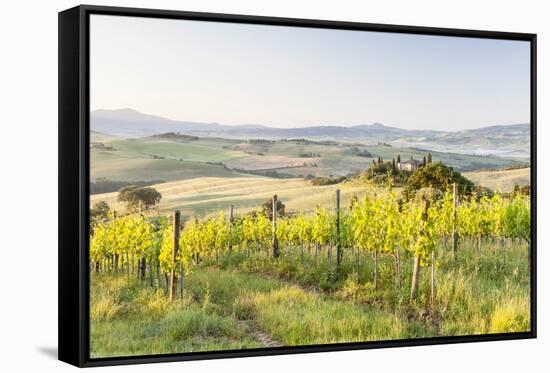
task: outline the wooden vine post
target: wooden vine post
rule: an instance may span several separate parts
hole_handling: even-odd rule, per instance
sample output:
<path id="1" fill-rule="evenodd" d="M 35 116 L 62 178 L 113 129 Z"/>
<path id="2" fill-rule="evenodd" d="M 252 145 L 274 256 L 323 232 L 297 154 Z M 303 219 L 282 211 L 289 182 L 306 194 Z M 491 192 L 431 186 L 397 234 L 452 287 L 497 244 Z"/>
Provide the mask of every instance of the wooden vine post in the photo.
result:
<path id="1" fill-rule="evenodd" d="M 376 248 L 375 247 L 373 255 L 374 257 L 374 288 L 377 289 L 378 289 L 378 249 Z"/>
<path id="2" fill-rule="evenodd" d="M 138 260 L 138 271 L 139 279 L 141 282 L 145 282 L 146 280 L 146 260 L 145 258 L 141 258 L 139 259 Z"/>
<path id="3" fill-rule="evenodd" d="M 433 308 L 435 297 L 435 285 L 436 287 L 435 278 L 435 250 L 432 250 L 431 257 L 431 295 L 430 299 L 431 301 L 431 305 Z"/>
<path id="4" fill-rule="evenodd" d="M 411 303 L 415 298 L 416 299 L 418 288 L 420 273 L 421 269 L 422 253 L 418 252 L 415 255 L 412 280 L 411 286 L 410 299 Z M 428 216 L 429 202 L 424 195 L 423 201 L 424 199 L 424 210 L 422 214 L 422 221 L 425 222 L 428 220 Z M 421 230 L 420 234 L 425 234 Z"/>
<path id="5" fill-rule="evenodd" d="M 179 293 L 180 299 L 183 299 L 184 285 L 184 274 L 183 276 L 184 271 L 183 264 L 180 260 L 179 269 L 180 267 L 179 285 Z"/>
<path id="6" fill-rule="evenodd" d="M 128 253 L 126 251 L 125 256 L 126 263 L 125 266 L 127 276 L 129 279 L 130 273 L 130 261 Z"/>
<path id="7" fill-rule="evenodd" d="M 396 247 L 396 283 L 397 289 L 401 289 L 401 272 L 400 255 L 400 251 L 399 247 Z"/>
<path id="8" fill-rule="evenodd" d="M 179 244 L 180 224 L 180 211 L 176 210 L 174 213 L 173 240 L 172 265 L 170 286 L 169 297 L 170 301 L 173 301 L 175 296 L 177 293 L 177 283 L 176 264 L 178 253 Z"/>
<path id="9" fill-rule="evenodd" d="M 414 263 L 412 280 L 410 298 L 411 302 L 416 298 L 418 287 L 418 281 L 420 273 L 421 256 L 416 254 L 415 258 Z"/>
<path id="10" fill-rule="evenodd" d="M 234 207 L 231 203 L 229 211 L 229 230 L 228 249 L 228 254 L 231 255 L 232 247 L 231 237 L 233 225 L 234 217 Z"/>
<path id="11" fill-rule="evenodd" d="M 458 238 L 456 226 L 458 201 L 458 193 L 457 182 L 453 183 L 453 200 L 452 223 L 452 234 L 451 238 L 452 242 L 452 258 L 454 259 L 456 258 L 456 254 L 458 242 Z"/>
<path id="12" fill-rule="evenodd" d="M 336 272 L 338 275 L 340 274 L 342 257 L 342 252 L 340 236 L 340 189 L 337 189 L 336 192 Z"/>
<path id="13" fill-rule="evenodd" d="M 272 201 L 272 240 L 273 256 L 274 258 L 278 258 L 280 253 L 279 252 L 279 248 L 277 236 L 276 232 L 277 226 L 277 195 L 274 195 Z"/>
<path id="14" fill-rule="evenodd" d="M 396 250 L 396 255 L 395 259 L 396 263 L 396 284 L 398 289 L 401 289 L 401 265 L 400 260 L 401 262 L 400 255 L 400 249 L 399 245 L 397 245 Z M 398 203 L 398 211 L 400 215 L 401 215 L 403 208 L 403 200 L 399 198 Z"/>

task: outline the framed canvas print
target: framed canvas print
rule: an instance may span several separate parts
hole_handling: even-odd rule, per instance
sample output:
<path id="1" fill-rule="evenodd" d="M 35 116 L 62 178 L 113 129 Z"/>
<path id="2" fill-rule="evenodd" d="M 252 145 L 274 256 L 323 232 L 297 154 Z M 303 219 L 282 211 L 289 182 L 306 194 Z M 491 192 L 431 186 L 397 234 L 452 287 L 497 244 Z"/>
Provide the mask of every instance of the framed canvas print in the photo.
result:
<path id="1" fill-rule="evenodd" d="M 536 337 L 536 35 L 530 34 L 92 6 L 80 6 L 59 13 L 59 359 L 78 366 L 91 366 L 531 338 Z"/>

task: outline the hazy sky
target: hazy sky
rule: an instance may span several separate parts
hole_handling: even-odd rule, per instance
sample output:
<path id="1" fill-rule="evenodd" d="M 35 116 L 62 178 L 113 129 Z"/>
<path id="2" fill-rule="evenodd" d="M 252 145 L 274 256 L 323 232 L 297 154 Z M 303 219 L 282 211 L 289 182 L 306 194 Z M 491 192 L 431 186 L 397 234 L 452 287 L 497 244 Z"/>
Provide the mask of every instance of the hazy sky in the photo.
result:
<path id="1" fill-rule="evenodd" d="M 530 54 L 528 42 L 317 29 L 128 17 L 92 15 L 91 20 L 90 72 L 91 109 L 113 109 L 129 107 L 145 113 L 178 120 L 235 124 L 261 124 L 277 127 L 299 127 L 313 125 L 353 125 L 377 122 L 401 128 L 455 130 L 500 124 L 529 123 Z"/>

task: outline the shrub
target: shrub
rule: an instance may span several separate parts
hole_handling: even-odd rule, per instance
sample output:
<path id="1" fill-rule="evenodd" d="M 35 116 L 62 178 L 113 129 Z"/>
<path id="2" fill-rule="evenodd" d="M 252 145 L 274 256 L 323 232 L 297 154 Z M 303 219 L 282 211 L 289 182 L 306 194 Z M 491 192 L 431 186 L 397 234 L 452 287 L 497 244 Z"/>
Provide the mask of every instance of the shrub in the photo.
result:
<path id="1" fill-rule="evenodd" d="M 346 180 L 346 176 L 340 176 L 334 177 L 330 176 L 328 177 L 319 177 L 315 178 L 310 181 L 312 185 L 317 186 L 321 186 L 337 184 L 342 182 Z"/>
<path id="2" fill-rule="evenodd" d="M 403 193 L 406 199 L 413 198 L 417 190 L 424 188 L 432 188 L 441 191 L 447 191 L 451 190 L 453 183 L 457 183 L 459 195 L 471 195 L 474 185 L 471 181 L 466 178 L 452 168 L 445 165 L 440 162 L 431 163 L 416 170 L 408 179 Z"/>

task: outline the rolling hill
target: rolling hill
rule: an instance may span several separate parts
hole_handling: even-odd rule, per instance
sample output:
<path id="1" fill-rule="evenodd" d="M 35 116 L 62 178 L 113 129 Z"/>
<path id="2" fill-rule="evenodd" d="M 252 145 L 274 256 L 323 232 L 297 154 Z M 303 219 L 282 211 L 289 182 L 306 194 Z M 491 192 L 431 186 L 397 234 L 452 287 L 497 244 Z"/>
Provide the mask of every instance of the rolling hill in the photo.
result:
<path id="1" fill-rule="evenodd" d="M 258 125 L 244 125 L 230 126 L 217 123 L 205 123 L 171 120 L 156 116 L 141 113 L 132 109 L 127 108 L 115 110 L 96 110 L 91 113 L 91 130 L 101 133 L 126 138 L 144 137 L 167 132 L 177 132 L 204 137 L 221 137 L 233 139 L 250 139 L 259 138 L 268 139 L 301 138 L 320 140 L 350 141 L 371 144 L 383 142 L 402 147 L 412 147 L 465 154 L 506 156 L 525 159 L 529 157 L 530 131 L 530 124 L 522 124 L 491 126 L 472 130 L 456 131 L 408 130 L 376 123 L 368 125 L 362 124 L 353 126 L 325 125 L 295 128 L 277 128 Z"/>
<path id="2" fill-rule="evenodd" d="M 526 185 L 530 185 L 530 168 L 523 168 L 521 169 L 494 171 L 483 171 L 464 173 L 465 178 L 466 177 L 476 184 L 487 187 L 493 190 L 503 192 L 511 192 L 516 184 L 520 186 Z"/>
<path id="3" fill-rule="evenodd" d="M 303 178 L 307 176 L 328 176 L 332 175 L 345 176 L 366 170 L 379 157 L 389 161 L 399 155 L 404 159 L 421 159 L 428 152 L 414 148 L 402 148 L 378 144 L 372 145 L 345 142 L 302 140 L 247 140 L 205 137 L 173 136 L 160 136 L 126 139 L 99 134 L 94 132 L 91 137 L 92 145 L 90 151 L 91 180 L 105 179 L 113 181 L 130 182 L 159 180 L 168 181 L 191 179 L 202 177 L 220 177 L 233 178 L 238 177 L 265 176 L 279 178 Z M 433 151 L 433 161 L 440 161 L 461 171 L 473 171 L 482 169 L 505 168 L 520 162 L 513 159 L 498 157 L 467 155 Z"/>
<path id="4" fill-rule="evenodd" d="M 193 216 L 204 216 L 219 213 L 219 211 L 228 211 L 230 205 L 234 205 L 236 214 L 242 214 L 257 208 L 263 202 L 269 199 L 275 194 L 285 203 L 287 211 L 297 211 L 312 210 L 320 204 L 326 207 L 332 207 L 335 202 L 335 189 L 342 189 L 342 206 L 347 206 L 354 194 L 359 196 L 370 188 L 370 186 L 348 183 L 336 185 L 320 186 L 312 186 L 309 182 L 302 179 L 281 179 L 250 177 L 236 178 L 229 179 L 216 177 L 204 177 L 188 180 L 183 180 L 152 185 L 163 195 L 158 208 L 148 211 L 147 215 L 167 214 L 176 209 L 180 210 L 184 219 Z M 101 201 L 107 202 L 111 208 L 119 212 L 125 212 L 125 205 L 117 201 L 117 192 L 91 195 L 91 204 Z"/>
<path id="5" fill-rule="evenodd" d="M 320 205 L 330 208 L 335 202 L 335 190 L 341 188 L 342 206 L 348 206 L 353 195 L 360 196 L 374 186 L 351 181 L 335 185 L 319 186 L 312 186 L 308 181 L 296 178 L 292 179 L 280 179 L 256 177 L 200 177 L 192 179 L 168 182 L 153 185 L 162 195 L 161 201 L 157 208 L 146 212 L 151 216 L 167 214 L 176 209 L 181 210 L 184 219 L 193 216 L 206 216 L 229 210 L 229 205 L 234 205 L 236 214 L 242 214 L 258 208 L 258 206 L 276 194 L 285 205 L 288 212 L 296 211 L 311 210 Z M 476 184 L 481 185 L 503 192 L 510 192 L 515 184 L 523 185 L 530 183 L 530 168 L 516 170 L 471 172 L 463 174 Z M 101 201 L 107 202 L 111 208 L 119 212 L 125 212 L 125 204 L 117 202 L 117 192 L 98 194 L 91 196 L 91 204 Z M 395 192 L 400 193 L 400 188 L 394 188 Z M 379 193 L 384 191 L 378 188 Z"/>

